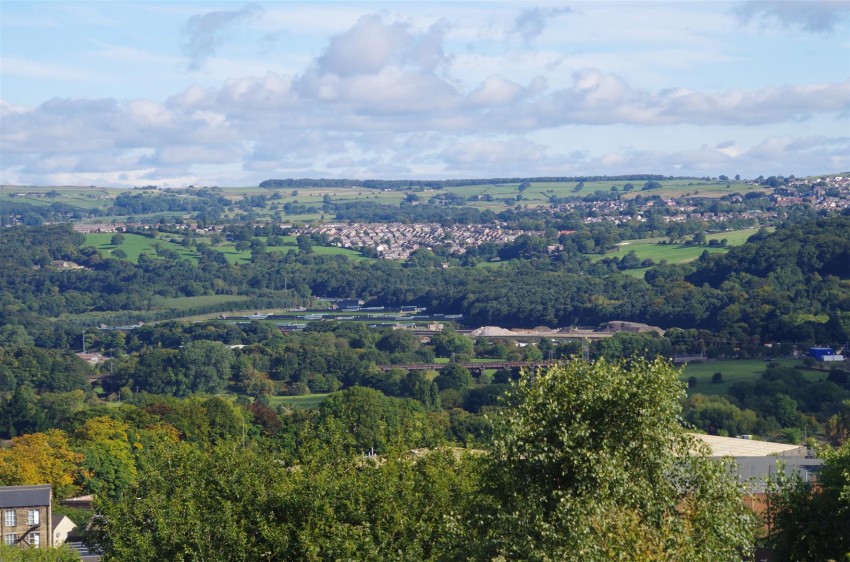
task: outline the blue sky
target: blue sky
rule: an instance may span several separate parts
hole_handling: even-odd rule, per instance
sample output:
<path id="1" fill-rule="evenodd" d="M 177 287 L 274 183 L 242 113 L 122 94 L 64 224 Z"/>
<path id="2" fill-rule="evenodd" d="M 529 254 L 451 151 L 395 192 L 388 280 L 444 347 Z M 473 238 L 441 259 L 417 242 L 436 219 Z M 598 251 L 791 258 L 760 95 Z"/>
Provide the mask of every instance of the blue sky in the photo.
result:
<path id="1" fill-rule="evenodd" d="M 695 1 L 459 2 L 19 2 L 2 0 L 0 14 L 0 183 L 40 185 L 254 185 L 265 179 L 296 177 L 402 178 L 532 177 L 638 173 L 708 176 L 809 175 L 850 171 L 850 3 L 808 0 L 712 2 Z"/>

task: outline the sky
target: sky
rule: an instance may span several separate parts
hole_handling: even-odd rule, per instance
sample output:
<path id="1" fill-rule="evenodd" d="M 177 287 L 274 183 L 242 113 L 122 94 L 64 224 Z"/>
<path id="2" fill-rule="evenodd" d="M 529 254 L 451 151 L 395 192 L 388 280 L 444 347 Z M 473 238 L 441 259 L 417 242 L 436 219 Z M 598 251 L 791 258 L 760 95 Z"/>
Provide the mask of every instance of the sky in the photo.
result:
<path id="1" fill-rule="evenodd" d="M 807 0 L 526 2 L 489 1 L 301 2 L 150 1 L 76 2 L 1 0 L 0 5 L 0 185 L 186 186 L 191 185 L 250 186 L 270 178 L 430 179 L 610 175 L 648 173 L 678 176 L 806 176 L 850 171 L 850 2 Z"/>

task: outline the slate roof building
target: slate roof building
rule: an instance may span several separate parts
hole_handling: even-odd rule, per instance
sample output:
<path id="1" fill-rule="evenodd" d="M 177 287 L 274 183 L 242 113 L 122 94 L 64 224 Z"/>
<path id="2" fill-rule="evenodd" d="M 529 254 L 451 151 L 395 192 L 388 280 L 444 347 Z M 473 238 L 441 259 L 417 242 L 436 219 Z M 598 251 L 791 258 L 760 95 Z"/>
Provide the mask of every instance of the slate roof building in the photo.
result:
<path id="1" fill-rule="evenodd" d="M 37 485 L 33 486 L 16 486 L 0 487 L 0 537 L 5 545 L 27 547 L 53 546 L 53 541 L 51 525 L 52 519 L 52 491 L 50 485 Z"/>

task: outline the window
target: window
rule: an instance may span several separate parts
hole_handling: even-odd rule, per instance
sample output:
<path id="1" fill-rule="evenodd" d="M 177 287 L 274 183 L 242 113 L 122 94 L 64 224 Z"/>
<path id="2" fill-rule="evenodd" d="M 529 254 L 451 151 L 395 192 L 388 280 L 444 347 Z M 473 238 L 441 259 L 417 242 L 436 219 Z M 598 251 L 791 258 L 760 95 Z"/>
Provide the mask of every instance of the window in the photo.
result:
<path id="1" fill-rule="evenodd" d="M 34 548 L 38 548 L 40 545 L 40 534 L 38 533 L 32 533 L 29 538 L 29 542 L 30 546 Z"/>
<path id="2" fill-rule="evenodd" d="M 17 525 L 16 516 L 16 510 L 6 510 L 4 514 L 4 520 L 5 526 L 9 527 L 13 527 Z"/>
<path id="3" fill-rule="evenodd" d="M 17 542 L 17 534 L 13 533 L 9 533 L 4 536 L 5 541 L 5 544 L 9 546 L 14 546 Z"/>
<path id="4" fill-rule="evenodd" d="M 29 509 L 28 514 L 27 525 L 38 525 L 40 522 L 40 513 L 38 509 Z"/>

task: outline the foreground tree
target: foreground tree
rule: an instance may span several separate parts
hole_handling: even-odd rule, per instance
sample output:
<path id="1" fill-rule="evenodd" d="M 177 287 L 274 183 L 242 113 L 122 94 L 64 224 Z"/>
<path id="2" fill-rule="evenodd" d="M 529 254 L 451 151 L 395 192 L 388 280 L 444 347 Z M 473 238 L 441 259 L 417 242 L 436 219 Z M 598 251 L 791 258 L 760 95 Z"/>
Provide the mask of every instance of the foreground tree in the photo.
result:
<path id="1" fill-rule="evenodd" d="M 725 464 L 707 458 L 705 450 L 682 428 L 680 400 L 686 396 L 677 371 L 664 361 L 607 362 L 602 360 L 592 363 L 576 361 L 523 376 L 508 396 L 508 404 L 495 419 L 495 438 L 484 481 L 486 494 L 494 502 L 481 512 L 476 538 L 468 541 L 477 551 L 469 558 L 521 560 L 677 560 L 708 561 L 739 560 L 753 548 L 754 520 L 741 501 L 741 490 Z"/>
<path id="2" fill-rule="evenodd" d="M 850 560 L 850 441 L 838 449 L 826 449 L 822 454 L 825 463 L 818 474 L 816 483 L 804 482 L 799 477 L 788 479 L 780 472 L 776 488 L 771 495 L 769 518 L 773 527 L 768 543 L 773 547 L 777 561 L 814 560 Z"/>
<path id="3" fill-rule="evenodd" d="M 297 561 L 346 560 L 371 561 L 579 561 L 638 560 L 739 561 L 750 553 L 754 531 L 753 518 L 741 502 L 741 490 L 725 464 L 708 459 L 680 425 L 680 400 L 685 394 L 677 372 L 665 362 L 599 363 L 573 362 L 520 378 L 496 418 L 493 450 L 470 452 L 438 448 L 411 451 L 411 436 L 417 436 L 418 421 L 426 414 L 417 402 L 385 399 L 373 390 L 354 388 L 330 397 L 317 415 L 296 434 L 294 449 L 267 451 L 236 441 L 201 447 L 188 442 L 149 447 L 139 454 L 139 474 L 116 502 L 101 496 L 96 507 L 100 515 L 96 539 L 106 562 L 128 560 Z M 377 442 L 378 456 L 362 457 L 362 448 Z"/>
<path id="4" fill-rule="evenodd" d="M 395 453 L 378 458 L 351 457 L 341 448 L 314 442 L 305 445 L 301 458 L 285 460 L 253 448 L 229 442 L 204 450 L 185 443 L 158 449 L 142 456 L 142 468 L 137 482 L 119 502 L 98 499 L 101 526 L 95 531 L 95 540 L 104 553 L 104 561 L 231 561 L 235 562 L 348 560 L 369 561 L 416 561 L 447 560 L 457 536 L 452 529 L 464 504 L 473 498 L 474 472 L 467 467 L 466 460 L 445 449 L 416 455 Z"/>

